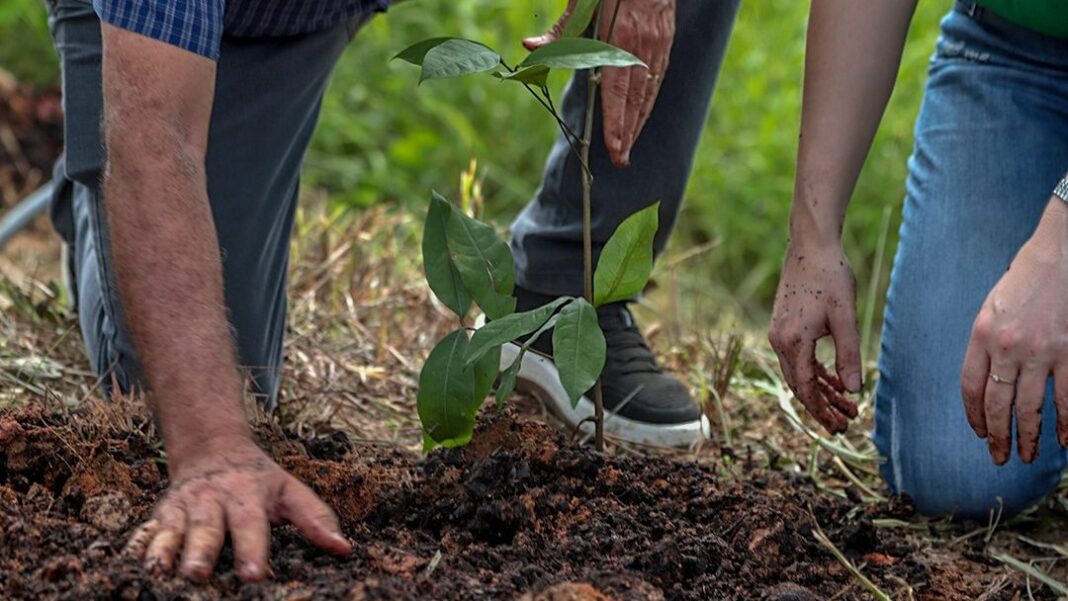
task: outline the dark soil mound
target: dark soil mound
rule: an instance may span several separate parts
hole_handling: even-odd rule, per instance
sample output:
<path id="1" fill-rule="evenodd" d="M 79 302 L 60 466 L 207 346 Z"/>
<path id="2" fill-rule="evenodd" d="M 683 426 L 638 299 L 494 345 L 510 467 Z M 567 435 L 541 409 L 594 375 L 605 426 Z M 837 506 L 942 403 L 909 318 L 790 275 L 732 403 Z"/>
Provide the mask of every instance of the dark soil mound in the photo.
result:
<path id="1" fill-rule="evenodd" d="M 287 527 L 275 531 L 272 554 L 273 581 L 243 587 L 232 573 L 228 550 L 212 583 L 198 587 L 175 577 L 153 578 L 119 552 L 129 531 L 149 513 L 167 478 L 143 418 L 63 417 L 36 410 L 0 414 L 0 588 L 1 598 L 246 599 L 514 599 L 545 600 L 666 599 L 782 599 L 867 598 L 848 571 L 813 538 L 813 516 L 839 549 L 878 582 L 908 581 L 919 599 L 976 598 L 964 575 L 932 569 L 911 558 L 914 550 L 893 530 L 874 528 L 870 515 L 850 503 L 815 494 L 809 483 L 751 469 L 738 479 L 721 479 L 709 467 L 642 456 L 603 457 L 587 449 L 567 446 L 552 428 L 496 413 L 485 418 L 471 448 L 436 451 L 425 458 L 381 447 L 351 446 L 341 434 L 309 441 L 296 440 L 276 426 L 259 427 L 260 440 L 280 462 L 310 484 L 339 511 L 346 533 L 357 543 L 351 556 L 339 559 L 318 552 Z"/>

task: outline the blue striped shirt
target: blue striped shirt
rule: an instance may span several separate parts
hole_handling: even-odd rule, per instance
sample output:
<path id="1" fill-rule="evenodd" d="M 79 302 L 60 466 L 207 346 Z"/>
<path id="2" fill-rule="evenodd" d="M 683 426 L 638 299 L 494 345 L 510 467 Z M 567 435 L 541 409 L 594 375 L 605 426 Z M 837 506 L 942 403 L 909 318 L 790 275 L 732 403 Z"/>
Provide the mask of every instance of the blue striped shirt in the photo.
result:
<path id="1" fill-rule="evenodd" d="M 294 35 L 322 31 L 351 18 L 374 11 L 385 12 L 390 0 L 93 0 L 93 6 L 100 19 L 108 24 L 176 46 L 217 61 L 222 34 L 238 37 L 272 37 Z"/>

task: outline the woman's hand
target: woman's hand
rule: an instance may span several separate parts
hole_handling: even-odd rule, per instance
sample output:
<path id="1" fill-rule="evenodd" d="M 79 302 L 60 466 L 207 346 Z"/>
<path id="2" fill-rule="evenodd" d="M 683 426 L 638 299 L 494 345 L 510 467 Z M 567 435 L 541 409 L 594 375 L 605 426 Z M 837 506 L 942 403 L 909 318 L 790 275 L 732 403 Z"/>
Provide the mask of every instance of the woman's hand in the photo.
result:
<path id="1" fill-rule="evenodd" d="M 859 391 L 861 387 L 861 371 L 858 334 L 855 313 L 855 282 L 853 273 L 838 244 L 826 245 L 790 242 L 774 305 L 769 339 L 778 357 L 787 383 L 810 413 L 831 433 L 845 432 L 849 419 L 857 416 L 857 405 L 846 396 L 847 391 Z M 829 334 L 835 341 L 837 374 L 830 373 L 816 358 L 816 341 Z"/>
<path id="2" fill-rule="evenodd" d="M 1018 455 L 1026 463 L 1032 462 L 1038 454 L 1041 417 L 1048 377 L 1054 375 L 1058 440 L 1062 446 L 1068 446 L 1068 289 L 1068 206 L 1058 198 L 1052 198 L 1034 235 L 1019 251 L 1008 270 L 989 294 L 975 321 L 963 366 L 961 387 L 968 421 L 978 436 L 987 439 L 990 453 L 995 463 L 1004 465 L 1011 455 L 1011 425 L 1015 411 Z"/>
<path id="3" fill-rule="evenodd" d="M 631 150 L 651 113 L 668 65 L 675 32 L 676 0 L 630 0 L 620 4 L 616 15 L 617 0 L 605 0 L 604 17 L 601 23 L 599 38 L 633 54 L 643 61 L 649 67 L 603 68 L 601 83 L 604 142 L 613 163 L 620 168 L 629 165 Z M 530 51 L 558 39 L 572 16 L 577 0 L 570 0 L 562 16 L 545 34 L 525 39 L 524 46 Z M 608 36 L 614 16 L 615 21 L 610 40 Z"/>

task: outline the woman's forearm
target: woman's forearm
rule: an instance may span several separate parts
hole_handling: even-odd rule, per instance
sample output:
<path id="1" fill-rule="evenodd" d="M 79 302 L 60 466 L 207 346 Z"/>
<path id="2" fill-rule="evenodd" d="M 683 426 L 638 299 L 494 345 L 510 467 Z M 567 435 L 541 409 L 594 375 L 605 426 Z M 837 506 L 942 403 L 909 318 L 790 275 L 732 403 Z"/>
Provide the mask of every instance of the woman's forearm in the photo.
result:
<path id="1" fill-rule="evenodd" d="M 791 216 L 791 238 L 821 243 L 839 243 L 846 208 L 880 120 L 892 91 L 909 25 L 916 5 L 916 0 L 812 0 L 808 30 L 802 115 L 793 206 Z"/>

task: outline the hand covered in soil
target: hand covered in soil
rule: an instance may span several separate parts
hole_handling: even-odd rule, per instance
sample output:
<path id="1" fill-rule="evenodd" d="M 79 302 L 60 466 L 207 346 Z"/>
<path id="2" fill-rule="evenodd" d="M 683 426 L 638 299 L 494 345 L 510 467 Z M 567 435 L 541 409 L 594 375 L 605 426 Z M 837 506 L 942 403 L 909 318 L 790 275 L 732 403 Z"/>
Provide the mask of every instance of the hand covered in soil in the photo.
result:
<path id="1" fill-rule="evenodd" d="M 628 0 L 619 5 L 617 14 L 617 0 L 606 0 L 598 38 L 634 54 L 649 67 L 607 68 L 601 69 L 601 88 L 604 142 L 613 163 L 619 168 L 629 165 L 631 150 L 651 113 L 668 65 L 675 32 L 676 0 Z M 570 0 L 561 18 L 545 34 L 525 39 L 523 43 L 528 50 L 533 50 L 560 38 L 566 24 L 570 19 L 577 0 Z"/>
<path id="2" fill-rule="evenodd" d="M 961 386 L 967 418 L 976 435 L 987 440 L 993 461 L 1000 465 L 1007 462 L 1011 454 L 1011 429 L 1014 411 L 1017 425 L 1017 449 L 1022 462 L 1031 463 L 1038 454 L 1041 417 L 1049 375 L 1054 375 L 1058 441 L 1068 447 L 1068 307 L 1064 304 L 1068 291 L 1068 205 L 1055 198 L 1050 203 L 1034 235 L 1019 251 L 1008 270 L 989 294 L 975 321 L 964 361 Z"/>
<path id="3" fill-rule="evenodd" d="M 233 544 L 235 570 L 243 581 L 257 581 L 269 576 L 270 526 L 290 522 L 316 545 L 335 554 L 347 554 L 352 548 L 342 535 L 335 514 L 309 488 L 283 470 L 249 439 L 228 442 L 223 448 L 206 449 L 196 457 L 172 466 L 172 481 L 166 494 L 156 507 L 152 518 L 137 529 L 127 545 L 126 552 L 142 560 L 146 568 L 155 573 L 170 571 L 179 555 L 181 559 L 180 574 L 202 582 L 210 577 L 228 531 Z"/>
<path id="4" fill-rule="evenodd" d="M 855 310 L 855 281 L 853 273 L 839 245 L 806 244 L 792 241 L 788 249 L 773 309 L 769 339 L 777 355 L 787 383 L 810 413 L 832 434 L 846 431 L 848 420 L 857 416 L 857 405 L 846 396 L 847 391 L 859 391 L 862 383 L 858 335 Z M 829 334 L 834 338 L 837 374 L 830 373 L 816 358 L 816 341 Z"/>

